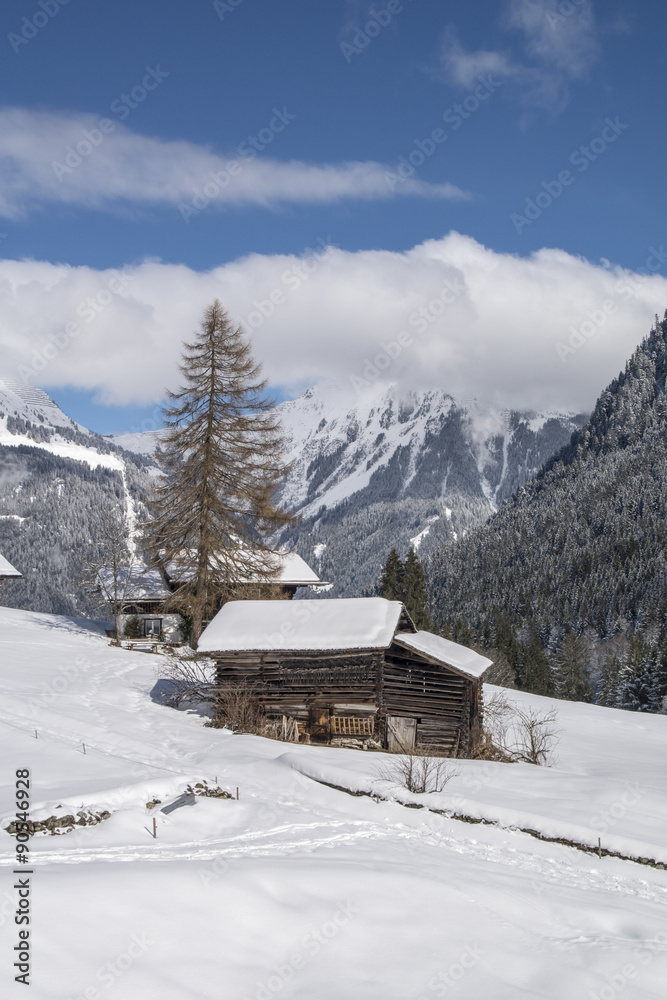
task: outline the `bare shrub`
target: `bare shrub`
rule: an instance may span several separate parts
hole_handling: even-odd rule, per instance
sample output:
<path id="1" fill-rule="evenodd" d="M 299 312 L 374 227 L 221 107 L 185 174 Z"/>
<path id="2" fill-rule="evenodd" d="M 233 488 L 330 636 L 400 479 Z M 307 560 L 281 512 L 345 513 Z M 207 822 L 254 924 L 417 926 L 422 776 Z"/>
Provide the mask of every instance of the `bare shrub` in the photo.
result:
<path id="1" fill-rule="evenodd" d="M 245 733 L 276 738 L 279 734 L 279 726 L 275 721 L 268 718 L 260 700 L 258 686 L 247 682 L 230 680 L 217 688 L 216 711 L 211 726 L 215 728 L 226 728 L 238 733 Z"/>
<path id="2" fill-rule="evenodd" d="M 397 754 L 391 762 L 378 770 L 378 775 L 381 779 L 400 784 L 410 792 L 418 794 L 442 791 L 449 781 L 460 774 L 460 769 L 453 766 L 450 759 L 441 757 L 423 747 L 410 752 Z"/>
<path id="3" fill-rule="evenodd" d="M 558 718 L 557 711 L 553 709 L 541 713 L 533 707 L 523 708 L 514 703 L 510 703 L 502 692 L 497 692 L 484 707 L 484 721 L 481 738 L 479 744 L 487 749 L 488 753 L 487 759 L 497 759 L 515 762 L 520 761 L 543 766 L 549 766 L 555 763 L 553 755 L 558 742 L 559 730 L 556 725 Z"/>
<path id="4" fill-rule="evenodd" d="M 215 702 L 215 687 L 214 683 L 215 669 L 214 661 L 204 656 L 193 653 L 183 655 L 175 653 L 166 657 L 166 666 L 160 667 L 160 675 L 168 681 L 168 692 L 166 696 L 166 704 L 177 709 L 186 703 L 199 702 Z"/>

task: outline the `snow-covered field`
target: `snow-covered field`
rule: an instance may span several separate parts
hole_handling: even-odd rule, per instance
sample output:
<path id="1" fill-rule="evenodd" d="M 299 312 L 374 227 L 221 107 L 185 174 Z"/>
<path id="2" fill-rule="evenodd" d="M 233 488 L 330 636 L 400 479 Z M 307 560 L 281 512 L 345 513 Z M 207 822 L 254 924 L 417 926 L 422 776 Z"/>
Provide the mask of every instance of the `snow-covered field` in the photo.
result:
<path id="1" fill-rule="evenodd" d="M 58 837 L 38 834 L 32 840 L 31 912 L 32 992 L 13 982 L 14 947 L 17 943 L 14 839 L 0 832 L 0 953 L 3 998 L 28 995 L 37 1000 L 200 1000 L 267 1000 L 286 997 L 302 1000 L 415 1000 L 445 996 L 465 1000 L 664 998 L 667 993 L 667 872 L 546 842 L 508 828 L 513 824 L 630 853 L 667 860 L 667 719 L 557 702 L 561 732 L 557 765 L 549 769 L 466 761 L 442 794 L 418 797 L 433 805 L 499 821 L 499 825 L 473 825 L 398 804 L 349 795 L 314 781 L 393 791 L 376 773 L 386 755 L 327 748 L 302 747 L 204 728 L 200 716 L 173 711 L 151 699 L 162 658 L 110 648 L 92 624 L 0 608 L 0 753 L 3 769 L 2 828 L 13 818 L 15 771 L 29 767 L 34 819 L 86 809 L 110 811 L 111 819 Z M 156 840 L 147 803 L 157 796 L 164 804 L 191 784 L 204 780 L 229 790 L 240 799 L 197 798 L 196 805 L 158 816 Z M 546 700 L 517 694 L 518 700 L 548 706 Z"/>

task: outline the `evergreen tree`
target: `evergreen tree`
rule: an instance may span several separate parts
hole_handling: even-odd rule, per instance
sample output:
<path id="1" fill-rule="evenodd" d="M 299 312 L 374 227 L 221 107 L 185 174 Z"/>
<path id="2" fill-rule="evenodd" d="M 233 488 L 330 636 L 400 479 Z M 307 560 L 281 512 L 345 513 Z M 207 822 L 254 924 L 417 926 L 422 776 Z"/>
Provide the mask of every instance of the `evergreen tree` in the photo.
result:
<path id="1" fill-rule="evenodd" d="M 392 548 L 388 556 L 384 567 L 382 573 L 379 585 L 379 595 L 388 600 L 392 600 L 403 601 L 405 596 L 405 568 L 395 548 Z"/>
<path id="2" fill-rule="evenodd" d="M 599 687 L 597 693 L 596 703 L 606 707 L 618 707 L 619 689 L 621 675 L 626 664 L 626 659 L 623 653 L 610 649 L 605 655 L 601 665 Z"/>
<path id="3" fill-rule="evenodd" d="M 150 503 L 151 520 L 147 526 L 147 547 L 156 563 L 177 568 L 171 575 L 180 583 L 173 600 L 192 617 L 191 644 L 196 649 L 205 616 L 213 613 L 223 598 L 233 595 L 235 585 L 245 580 L 271 580 L 278 563 L 266 537 L 292 520 L 291 515 L 280 510 L 274 502 L 275 491 L 286 469 L 282 461 L 282 438 L 277 420 L 269 411 L 273 403 L 265 397 L 266 383 L 240 327 L 233 324 L 217 299 L 205 311 L 200 329 L 193 341 L 184 344 L 180 371 L 185 384 L 176 392 L 171 392 L 164 414 L 168 430 L 161 443 L 160 461 L 165 477 L 154 490 Z"/>
<path id="4" fill-rule="evenodd" d="M 404 603 L 417 629 L 429 631 L 434 627 L 428 610 L 428 597 L 424 573 L 421 562 L 411 546 L 403 564 L 404 594 Z"/>
<path id="5" fill-rule="evenodd" d="M 664 644 L 642 640 L 639 636 L 631 639 L 629 656 L 627 663 L 620 673 L 618 686 L 617 707 L 636 711 L 662 713 L 665 709 L 665 697 L 667 693 L 667 651 Z"/>
<path id="6" fill-rule="evenodd" d="M 123 634 L 126 639 L 137 639 L 142 638 L 143 632 L 142 619 L 136 615 L 131 615 L 126 619 Z"/>
<path id="7" fill-rule="evenodd" d="M 550 696 L 554 693 L 553 684 L 546 654 L 538 637 L 532 636 L 526 641 L 519 644 L 517 660 L 517 685 L 522 689 L 539 695 Z"/>
<path id="8" fill-rule="evenodd" d="M 588 663 L 588 652 L 586 639 L 571 632 L 566 634 L 555 658 L 553 672 L 555 693 L 558 698 L 575 701 L 589 702 L 592 698 L 592 693 Z"/>

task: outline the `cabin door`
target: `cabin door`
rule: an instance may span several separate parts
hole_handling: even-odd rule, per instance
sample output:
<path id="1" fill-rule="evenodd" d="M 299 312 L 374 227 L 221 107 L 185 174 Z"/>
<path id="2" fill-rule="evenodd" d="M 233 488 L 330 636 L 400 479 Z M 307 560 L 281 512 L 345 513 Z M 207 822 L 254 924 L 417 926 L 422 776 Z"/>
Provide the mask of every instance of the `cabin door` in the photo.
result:
<path id="1" fill-rule="evenodd" d="M 416 719 L 393 716 L 387 716 L 387 742 L 388 750 L 392 752 L 409 752 L 413 750 L 415 745 L 416 725 Z"/>

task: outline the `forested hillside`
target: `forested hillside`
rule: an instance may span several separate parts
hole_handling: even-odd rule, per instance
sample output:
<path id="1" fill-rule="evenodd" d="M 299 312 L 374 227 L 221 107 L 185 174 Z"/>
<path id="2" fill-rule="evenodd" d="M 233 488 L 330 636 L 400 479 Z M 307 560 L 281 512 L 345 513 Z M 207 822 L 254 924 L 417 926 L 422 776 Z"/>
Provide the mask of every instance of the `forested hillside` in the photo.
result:
<path id="1" fill-rule="evenodd" d="M 591 419 L 531 482 L 517 492 L 491 520 L 454 546 L 446 546 L 430 557 L 427 568 L 434 616 L 443 630 L 502 648 L 512 661 L 521 685 L 538 691 L 558 686 L 556 659 L 565 635 L 584 637 L 600 675 L 593 678 L 599 700 L 625 707 L 660 709 L 667 687 L 665 683 L 667 599 L 667 320 L 659 322 L 633 355 L 622 372 L 600 396 Z M 586 661 L 586 651 L 580 646 L 577 656 Z"/>

